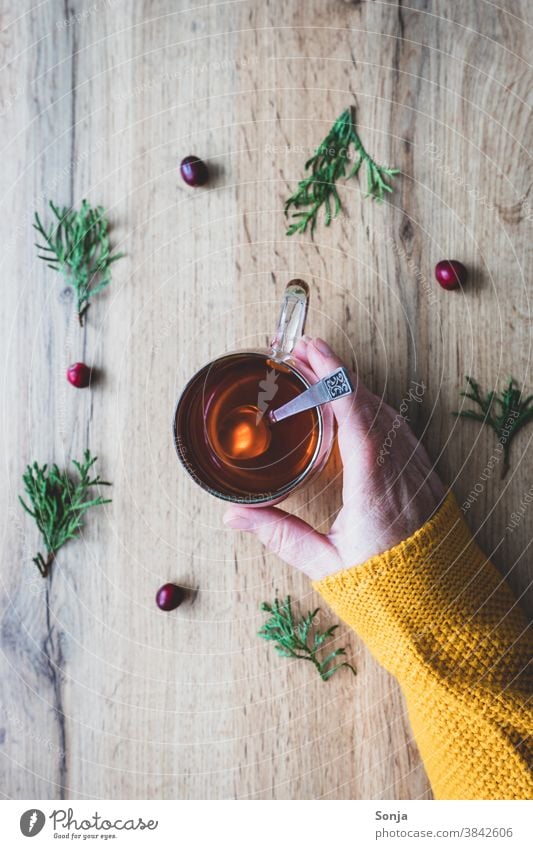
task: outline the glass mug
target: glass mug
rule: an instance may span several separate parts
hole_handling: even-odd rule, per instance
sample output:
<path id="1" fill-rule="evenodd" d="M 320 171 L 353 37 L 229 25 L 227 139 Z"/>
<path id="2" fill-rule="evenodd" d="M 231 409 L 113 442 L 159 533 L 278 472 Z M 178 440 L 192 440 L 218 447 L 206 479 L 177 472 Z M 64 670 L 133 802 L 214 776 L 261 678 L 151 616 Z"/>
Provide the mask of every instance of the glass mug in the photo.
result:
<path id="1" fill-rule="evenodd" d="M 241 350 L 220 357 L 201 368 L 187 383 L 177 403 L 173 421 L 173 435 L 178 457 L 189 474 L 204 490 L 226 501 L 262 506 L 276 504 L 317 475 L 324 467 L 330 455 L 334 439 L 334 418 L 329 404 L 310 409 L 267 427 L 260 422 L 270 409 L 275 409 L 298 395 L 319 380 L 311 368 L 294 355 L 293 350 L 304 330 L 309 298 L 309 288 L 303 280 L 292 280 L 286 287 L 276 332 L 270 349 Z"/>

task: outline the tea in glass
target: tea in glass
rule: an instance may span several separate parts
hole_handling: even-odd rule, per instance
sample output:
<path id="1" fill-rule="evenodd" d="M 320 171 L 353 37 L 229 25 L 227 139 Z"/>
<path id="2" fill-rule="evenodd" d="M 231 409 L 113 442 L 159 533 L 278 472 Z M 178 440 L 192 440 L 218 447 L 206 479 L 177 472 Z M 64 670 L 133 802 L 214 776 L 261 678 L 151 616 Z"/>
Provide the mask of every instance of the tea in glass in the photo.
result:
<path id="1" fill-rule="evenodd" d="M 246 502 L 265 501 L 291 491 L 314 463 L 320 445 L 322 429 L 322 412 L 316 408 L 302 412 L 278 423 L 270 424 L 268 416 L 269 410 L 279 407 L 303 392 L 310 384 L 286 362 L 278 362 L 261 352 L 245 352 L 227 355 L 206 366 L 196 374 L 185 388 L 175 416 L 174 435 L 179 456 L 189 472 L 200 485 L 222 498 Z"/>

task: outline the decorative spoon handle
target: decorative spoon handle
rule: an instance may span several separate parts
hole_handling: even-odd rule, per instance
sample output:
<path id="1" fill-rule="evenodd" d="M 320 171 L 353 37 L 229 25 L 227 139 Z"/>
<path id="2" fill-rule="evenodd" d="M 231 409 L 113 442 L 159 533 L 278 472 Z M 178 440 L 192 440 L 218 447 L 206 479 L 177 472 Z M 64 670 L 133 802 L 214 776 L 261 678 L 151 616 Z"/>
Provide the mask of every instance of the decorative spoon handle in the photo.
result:
<path id="1" fill-rule="evenodd" d="M 271 422 L 278 422 L 298 413 L 334 400 L 355 392 L 347 370 L 341 367 L 310 387 L 293 399 L 277 409 L 269 411 L 268 417 Z"/>

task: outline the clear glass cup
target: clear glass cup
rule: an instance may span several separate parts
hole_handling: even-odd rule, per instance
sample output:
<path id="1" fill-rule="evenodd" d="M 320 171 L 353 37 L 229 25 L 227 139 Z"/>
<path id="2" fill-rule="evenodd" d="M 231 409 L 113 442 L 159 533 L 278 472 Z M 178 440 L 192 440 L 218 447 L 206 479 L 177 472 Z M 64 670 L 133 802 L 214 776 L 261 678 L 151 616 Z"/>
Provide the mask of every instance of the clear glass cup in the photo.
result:
<path id="1" fill-rule="evenodd" d="M 278 503 L 316 476 L 324 467 L 330 455 L 334 439 L 334 417 L 329 403 L 276 424 L 272 425 L 272 440 L 267 452 L 252 457 L 226 454 L 228 437 L 234 447 L 255 432 L 252 419 L 238 419 L 231 406 L 252 416 L 251 395 L 253 391 L 253 413 L 258 421 L 265 412 L 304 391 L 319 379 L 307 364 L 294 355 L 294 348 L 304 331 L 309 299 L 309 288 L 303 280 L 293 280 L 286 286 L 276 331 L 270 348 L 236 351 L 213 360 L 198 371 L 186 384 L 176 405 L 173 421 L 174 444 L 181 463 L 198 485 L 211 494 L 226 501 L 256 506 L 266 506 Z M 236 404 L 241 392 L 243 401 Z"/>

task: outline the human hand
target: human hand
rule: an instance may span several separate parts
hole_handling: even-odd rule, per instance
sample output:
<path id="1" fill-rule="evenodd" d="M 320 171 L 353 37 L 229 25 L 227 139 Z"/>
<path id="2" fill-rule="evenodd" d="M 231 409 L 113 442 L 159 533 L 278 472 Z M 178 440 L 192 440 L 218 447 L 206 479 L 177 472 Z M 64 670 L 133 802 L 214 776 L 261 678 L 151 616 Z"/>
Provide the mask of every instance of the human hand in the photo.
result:
<path id="1" fill-rule="evenodd" d="M 367 389 L 360 381 L 354 380 L 355 393 L 335 401 L 332 405 L 338 427 L 338 442 L 343 465 L 342 508 L 328 533 L 321 533 L 302 520 L 276 507 L 261 508 L 232 505 L 224 514 L 224 523 L 230 527 L 254 533 L 267 548 L 314 580 L 318 580 L 342 569 L 351 567 L 385 551 L 408 537 L 425 523 L 442 501 L 445 491 L 424 449 L 410 429 L 405 419 L 405 409 L 398 413 Z M 322 339 L 298 341 L 294 356 L 309 364 L 319 380 L 343 364 Z"/>

